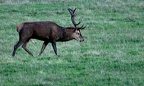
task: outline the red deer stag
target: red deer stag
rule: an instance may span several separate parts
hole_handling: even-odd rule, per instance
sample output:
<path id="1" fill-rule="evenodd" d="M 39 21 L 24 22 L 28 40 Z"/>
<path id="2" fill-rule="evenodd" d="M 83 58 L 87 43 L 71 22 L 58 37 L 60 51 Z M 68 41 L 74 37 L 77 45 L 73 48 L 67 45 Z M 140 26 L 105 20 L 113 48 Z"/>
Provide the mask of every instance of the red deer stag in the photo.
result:
<path id="1" fill-rule="evenodd" d="M 21 29 L 16 29 L 21 31 L 18 31 L 19 35 L 19 40 L 15 46 L 14 45 L 14 49 L 12 55 L 14 58 L 17 49 L 22 45 L 22 47 L 29 55 L 33 56 L 33 55 L 26 47 L 26 46 L 30 39 L 37 39 L 45 42 L 43 44 L 40 52 L 39 55 L 40 56 L 46 47 L 48 43 L 51 43 L 55 53 L 57 56 L 57 50 L 56 43 L 57 41 L 61 42 L 68 41 L 74 39 L 75 39 L 81 42 L 84 41 L 84 40 L 80 32 L 80 29 L 84 29 L 85 28 L 84 26 L 80 27 L 77 26 L 82 22 L 77 23 L 75 22 L 75 18 L 76 14 L 75 13 L 76 9 L 77 8 L 73 9 L 68 8 L 68 10 L 71 15 L 71 20 L 74 25 L 74 27 L 62 27 L 53 22 L 49 21 L 33 22 L 28 22 L 22 23 L 18 25 L 19 26 L 17 27 Z"/>

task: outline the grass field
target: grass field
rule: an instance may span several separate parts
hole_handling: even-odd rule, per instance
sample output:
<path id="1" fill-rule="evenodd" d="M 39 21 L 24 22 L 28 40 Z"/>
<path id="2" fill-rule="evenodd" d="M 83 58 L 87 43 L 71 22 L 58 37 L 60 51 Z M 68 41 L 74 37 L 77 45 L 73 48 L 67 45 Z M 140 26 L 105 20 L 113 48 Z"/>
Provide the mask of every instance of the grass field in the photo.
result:
<path id="1" fill-rule="evenodd" d="M 0 86 L 144 86 L 144 23 L 144 0 L 0 0 Z M 72 8 L 77 7 L 77 15 L 76 19 L 77 23 L 82 18 L 82 24 L 87 26 L 85 30 L 81 31 L 84 37 L 85 41 L 81 43 L 75 40 L 67 42 L 57 42 L 58 56 L 55 55 L 52 48 L 50 43 L 46 48 L 42 56 L 38 57 L 38 53 L 39 53 L 43 42 L 38 40 L 34 40 L 35 42 L 34 44 L 29 41 L 28 48 L 34 55 L 34 57 L 30 57 L 21 47 L 17 50 L 16 55 L 14 58 L 11 56 L 14 46 L 18 40 L 18 33 L 16 32 L 16 28 L 17 24 L 24 22 L 37 21 L 47 21 L 49 20 L 57 23 L 58 25 L 67 27 L 68 26 L 73 26 L 70 19 L 70 15 L 67 10 L 68 7 Z"/>

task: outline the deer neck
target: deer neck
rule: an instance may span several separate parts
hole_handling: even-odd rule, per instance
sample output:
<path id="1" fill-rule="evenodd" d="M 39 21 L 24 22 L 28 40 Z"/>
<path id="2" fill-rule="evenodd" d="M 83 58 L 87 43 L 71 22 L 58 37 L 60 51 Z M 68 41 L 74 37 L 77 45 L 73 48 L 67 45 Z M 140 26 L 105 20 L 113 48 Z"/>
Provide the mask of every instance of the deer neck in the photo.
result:
<path id="1" fill-rule="evenodd" d="M 73 29 L 66 27 L 68 28 L 63 28 L 63 31 L 62 36 L 60 40 L 61 41 L 68 41 L 73 39 L 72 35 L 73 33 Z"/>

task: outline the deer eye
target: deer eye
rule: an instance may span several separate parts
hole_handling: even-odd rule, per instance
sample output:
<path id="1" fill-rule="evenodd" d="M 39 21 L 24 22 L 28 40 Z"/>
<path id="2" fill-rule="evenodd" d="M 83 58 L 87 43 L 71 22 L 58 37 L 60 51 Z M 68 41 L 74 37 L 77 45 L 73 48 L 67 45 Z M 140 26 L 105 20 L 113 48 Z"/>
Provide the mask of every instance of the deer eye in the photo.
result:
<path id="1" fill-rule="evenodd" d="M 81 33 L 76 33 L 79 35 Z"/>

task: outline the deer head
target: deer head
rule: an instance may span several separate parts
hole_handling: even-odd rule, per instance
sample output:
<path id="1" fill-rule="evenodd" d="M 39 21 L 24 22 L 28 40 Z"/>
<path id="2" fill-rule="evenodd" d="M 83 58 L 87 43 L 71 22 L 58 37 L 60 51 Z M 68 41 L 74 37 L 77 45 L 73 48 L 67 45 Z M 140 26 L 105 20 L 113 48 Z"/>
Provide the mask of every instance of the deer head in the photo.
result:
<path id="1" fill-rule="evenodd" d="M 84 40 L 81 34 L 80 29 L 84 29 L 86 27 L 84 26 L 78 27 L 78 26 L 81 22 L 81 21 L 77 23 L 75 22 L 75 18 L 76 14 L 75 13 L 76 9 L 77 8 L 73 9 L 68 8 L 68 10 L 71 16 L 71 20 L 74 26 L 73 35 L 72 33 L 73 38 L 81 42 L 85 41 Z"/>

